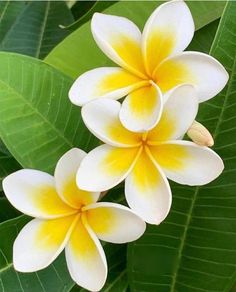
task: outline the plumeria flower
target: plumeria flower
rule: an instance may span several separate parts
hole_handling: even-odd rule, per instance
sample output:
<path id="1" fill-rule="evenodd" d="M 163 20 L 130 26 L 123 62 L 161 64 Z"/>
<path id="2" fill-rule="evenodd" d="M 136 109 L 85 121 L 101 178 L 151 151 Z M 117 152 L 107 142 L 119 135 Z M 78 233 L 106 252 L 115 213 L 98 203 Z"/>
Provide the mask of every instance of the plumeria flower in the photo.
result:
<path id="1" fill-rule="evenodd" d="M 209 55 L 197 52 L 183 52 L 191 41 L 194 34 L 194 23 L 189 9 L 183 1 L 171 1 L 160 5 L 152 14 L 147 21 L 142 34 L 136 25 L 126 18 L 117 16 L 95 13 L 92 19 L 91 28 L 94 39 L 101 50 L 120 67 L 103 67 L 94 69 L 83 74 L 75 81 L 70 90 L 69 97 L 72 103 L 81 106 L 94 99 L 101 98 L 119 99 L 126 96 L 121 108 L 119 115 L 121 122 L 128 130 L 139 132 L 152 129 L 157 123 L 161 116 L 164 100 L 172 89 L 181 84 L 187 83 L 195 85 L 199 102 L 205 101 L 213 97 L 223 89 L 228 79 L 228 74 L 222 65 L 215 59 Z"/>
<path id="2" fill-rule="evenodd" d="M 197 93 L 192 85 L 181 85 L 174 90 L 164 105 L 163 113 L 159 122 L 152 130 L 142 134 L 130 131 L 123 127 L 119 119 L 120 103 L 114 100 L 106 99 L 101 99 L 90 102 L 82 108 L 82 116 L 86 125 L 94 135 L 105 143 L 91 151 L 82 161 L 77 174 L 77 184 L 82 189 L 90 191 L 103 191 L 113 187 L 125 179 L 125 195 L 129 206 L 147 222 L 153 224 L 159 224 L 168 214 L 171 204 L 171 190 L 167 178 L 181 184 L 192 185 L 201 185 L 206 184 L 217 178 L 224 168 L 221 158 L 212 150 L 189 141 L 184 141 L 177 139 L 184 135 L 194 120 L 198 109 L 198 102 Z"/>
<path id="3" fill-rule="evenodd" d="M 107 242 L 120 243 L 129 242 L 135 240 L 141 236 L 145 229 L 145 223 L 127 207 L 113 203 L 97 203 L 100 194 L 97 192 L 86 192 L 79 189 L 76 185 L 76 172 L 80 164 L 86 153 L 79 149 L 74 148 L 68 152 L 61 158 L 57 164 L 54 177 L 41 171 L 28 169 L 20 170 L 6 177 L 3 182 L 3 188 L 7 197 L 14 207 L 26 214 L 30 216 L 36 217 L 22 229 L 15 241 L 13 249 L 13 263 L 16 270 L 22 272 L 32 272 L 37 271 L 46 267 L 54 261 L 65 247 L 66 262 L 71 276 L 77 284 L 91 291 L 97 291 L 101 289 L 105 282 L 107 275 L 107 264 L 104 252 L 98 238 Z"/>

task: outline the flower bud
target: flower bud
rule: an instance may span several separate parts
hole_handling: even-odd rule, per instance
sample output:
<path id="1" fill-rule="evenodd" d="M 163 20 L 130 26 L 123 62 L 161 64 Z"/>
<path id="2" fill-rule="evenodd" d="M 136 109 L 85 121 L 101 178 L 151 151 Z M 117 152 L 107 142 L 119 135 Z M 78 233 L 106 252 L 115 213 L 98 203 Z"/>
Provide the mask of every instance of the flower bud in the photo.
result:
<path id="1" fill-rule="evenodd" d="M 206 127 L 205 127 L 200 123 L 196 121 L 194 121 L 192 125 L 187 132 L 188 137 L 195 143 L 202 146 L 206 146 L 211 147 L 214 145 L 214 141 L 212 136 Z"/>

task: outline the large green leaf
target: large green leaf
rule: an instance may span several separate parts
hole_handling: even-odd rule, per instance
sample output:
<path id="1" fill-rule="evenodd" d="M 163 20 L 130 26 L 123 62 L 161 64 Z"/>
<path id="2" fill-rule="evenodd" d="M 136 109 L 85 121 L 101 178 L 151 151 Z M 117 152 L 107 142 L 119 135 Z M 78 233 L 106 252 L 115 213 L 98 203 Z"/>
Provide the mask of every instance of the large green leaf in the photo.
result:
<path id="1" fill-rule="evenodd" d="M 236 1 L 228 3 L 212 46 L 211 54 L 224 64 L 230 75 L 230 79 L 224 91 L 215 98 L 202 104 L 198 118 L 211 130 L 215 138 L 215 149 L 223 158 L 225 165 L 225 171 L 217 180 L 208 185 L 200 187 L 190 187 L 173 185 L 173 205 L 167 220 L 158 227 L 150 226 L 144 237 L 134 244 L 129 245 L 129 277 L 131 286 L 134 291 L 150 291 L 172 292 L 176 291 L 193 292 L 216 292 L 229 291 L 236 279 L 236 195 L 236 186 L 235 182 L 236 172 L 236 98 L 235 94 L 236 74 Z"/>
<path id="2" fill-rule="evenodd" d="M 31 1 L 25 8 L 15 19 L 10 28 L 0 42 L 0 51 L 10 51 L 25 54 L 39 58 L 43 58 L 50 52 L 53 47 L 61 41 L 64 37 L 68 35 L 68 32 L 60 28 L 59 25 L 67 25 L 73 22 L 73 17 L 70 11 L 67 7 L 64 1 Z M 9 5 L 16 10 L 19 5 L 18 2 L 13 2 Z M 5 18 L 9 23 L 12 18 L 12 14 L 9 12 Z"/>
<path id="3" fill-rule="evenodd" d="M 9 152 L 5 147 L 2 142 L 1 140 L 0 143 L 0 192 L 2 189 L 2 181 L 6 175 L 10 174 L 10 173 L 15 171 L 21 168 L 20 164 L 13 158 Z"/>
<path id="4" fill-rule="evenodd" d="M 69 102 L 68 95 L 68 91 L 72 83 L 71 79 L 39 60 L 29 57 L 11 53 L 0 53 L 0 61 L 1 65 L 0 76 L 0 135 L 8 148 L 17 160 L 25 167 L 49 171 L 53 170 L 58 159 L 64 152 L 73 147 L 78 146 L 85 150 L 89 150 L 96 145 L 97 141 L 89 132 L 85 127 L 80 116 L 80 108 L 74 106 Z"/>
<path id="5" fill-rule="evenodd" d="M 1 1 L 0 4 L 0 44 L 11 27 L 14 23 L 16 19 L 25 6 L 26 5 L 24 1 L 13 1 L 7 0 L 9 1 Z"/>
<path id="6" fill-rule="evenodd" d="M 7 199 L 2 196 L 0 196 L 0 223 L 15 217 L 20 216 L 20 212 L 18 211 L 9 203 Z"/>
<path id="7" fill-rule="evenodd" d="M 75 78 L 80 74 L 88 70 L 101 66 L 111 65 L 112 63 L 97 47 L 92 37 L 90 29 L 90 21 L 82 26 L 70 35 L 62 42 L 47 56 L 46 61 L 48 63 L 59 69 L 71 77 Z M 122 1 L 113 5 L 103 12 L 107 13 L 124 16 L 132 20 L 141 28 L 142 28 L 147 18 L 156 7 L 162 3 L 161 1 L 130 1 L 132 2 Z M 189 1 L 188 4 L 192 12 L 194 18 L 196 29 L 198 29 L 220 17 L 224 7 L 225 3 L 224 1 L 210 2 L 212 1 L 201 1 L 193 2 Z"/>
<path id="8" fill-rule="evenodd" d="M 197 31 L 196 32 L 192 41 L 188 47 L 187 50 L 192 51 L 198 51 L 206 53 L 209 53 L 215 34 L 219 24 L 219 19 L 218 19 L 214 21 L 205 26 Z"/>
<path id="9" fill-rule="evenodd" d="M 76 20 L 75 22 L 64 28 L 70 30 L 68 31 L 73 31 L 91 19 L 92 15 L 96 12 L 100 12 L 104 10 L 110 6 L 116 3 L 116 1 L 87 1 L 81 0 L 83 1 L 78 0 L 73 6 L 71 10 Z"/>

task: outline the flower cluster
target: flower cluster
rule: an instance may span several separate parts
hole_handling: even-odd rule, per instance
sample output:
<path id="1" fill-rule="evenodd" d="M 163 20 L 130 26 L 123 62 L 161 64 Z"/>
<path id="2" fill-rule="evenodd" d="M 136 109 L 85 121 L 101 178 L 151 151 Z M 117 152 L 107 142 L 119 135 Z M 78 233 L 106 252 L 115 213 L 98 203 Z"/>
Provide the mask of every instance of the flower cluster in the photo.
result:
<path id="1" fill-rule="evenodd" d="M 193 186 L 207 184 L 219 176 L 224 167 L 223 162 L 217 154 L 206 146 L 212 146 L 214 142 L 210 134 L 204 126 L 195 121 L 198 110 L 199 103 L 212 98 L 222 90 L 228 79 L 228 74 L 220 63 L 211 56 L 196 52 L 182 52 L 190 43 L 194 33 L 194 23 L 187 5 L 182 1 L 172 1 L 160 5 L 149 18 L 142 33 L 135 24 L 123 17 L 95 13 L 92 19 L 91 28 L 96 43 L 105 54 L 120 67 L 105 67 L 94 69 L 83 74 L 75 81 L 70 90 L 69 97 L 73 103 L 82 107 L 82 118 L 88 129 L 100 140 L 104 143 L 87 154 L 82 150 L 75 148 L 64 154 L 57 164 L 54 177 L 41 171 L 26 169 L 15 172 L 4 179 L 3 188 L 8 199 L 20 211 L 35 218 L 24 227 L 16 239 L 13 249 L 13 260 L 15 269 L 24 272 L 36 271 L 47 267 L 65 248 L 66 260 L 70 274 L 74 281 L 88 290 L 97 291 L 103 287 L 107 276 L 107 266 L 105 254 L 99 240 L 115 243 L 123 243 L 136 240 L 143 234 L 147 223 L 160 224 L 168 215 L 171 205 L 172 197 L 168 179 L 179 183 Z M 98 202 L 102 192 L 111 189 L 125 179 L 125 197 L 130 208 L 114 203 Z M 182 140 L 186 132 L 193 141 Z M 126 97 L 122 103 L 116 100 Z"/>

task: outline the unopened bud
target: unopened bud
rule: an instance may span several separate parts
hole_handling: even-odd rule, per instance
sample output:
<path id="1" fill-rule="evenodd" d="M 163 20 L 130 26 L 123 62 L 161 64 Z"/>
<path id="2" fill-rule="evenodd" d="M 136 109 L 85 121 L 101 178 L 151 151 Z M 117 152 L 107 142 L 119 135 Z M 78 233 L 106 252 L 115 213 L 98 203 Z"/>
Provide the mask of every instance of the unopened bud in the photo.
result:
<path id="1" fill-rule="evenodd" d="M 194 142 L 199 145 L 204 146 L 212 147 L 214 145 L 214 141 L 212 136 L 206 127 L 205 127 L 200 123 L 196 121 L 194 121 L 192 125 L 187 132 L 188 137 Z"/>

